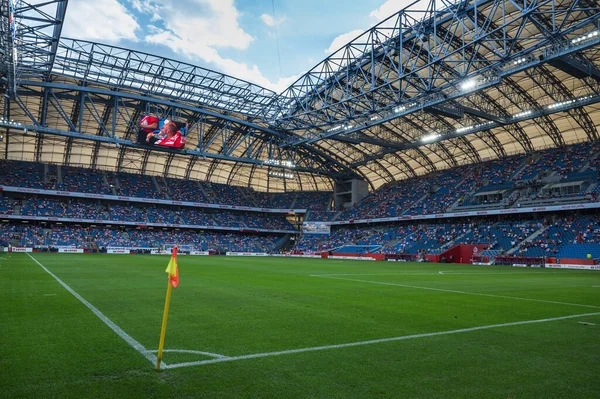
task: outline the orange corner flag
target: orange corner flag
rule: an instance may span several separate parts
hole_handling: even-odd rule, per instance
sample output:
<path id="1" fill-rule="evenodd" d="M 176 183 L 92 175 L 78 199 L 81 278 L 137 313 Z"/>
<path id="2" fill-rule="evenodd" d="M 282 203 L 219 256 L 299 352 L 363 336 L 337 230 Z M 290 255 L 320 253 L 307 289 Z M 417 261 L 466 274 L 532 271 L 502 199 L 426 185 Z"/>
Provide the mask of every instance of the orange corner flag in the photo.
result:
<path id="1" fill-rule="evenodd" d="M 177 260 L 177 253 L 178 249 L 176 245 L 172 251 L 172 256 L 165 271 L 169 274 L 169 281 L 173 288 L 177 288 L 179 281 L 179 276 Z"/>
<path id="2" fill-rule="evenodd" d="M 161 363 L 164 345 L 169 307 L 172 288 L 176 288 L 179 283 L 179 277 L 177 259 L 177 252 L 178 250 L 177 246 L 174 246 L 172 252 L 172 256 L 167 267 L 165 271 L 169 274 L 168 278 L 169 282 L 167 287 L 167 291 L 164 310 L 158 351 L 156 369 L 160 370 Z"/>

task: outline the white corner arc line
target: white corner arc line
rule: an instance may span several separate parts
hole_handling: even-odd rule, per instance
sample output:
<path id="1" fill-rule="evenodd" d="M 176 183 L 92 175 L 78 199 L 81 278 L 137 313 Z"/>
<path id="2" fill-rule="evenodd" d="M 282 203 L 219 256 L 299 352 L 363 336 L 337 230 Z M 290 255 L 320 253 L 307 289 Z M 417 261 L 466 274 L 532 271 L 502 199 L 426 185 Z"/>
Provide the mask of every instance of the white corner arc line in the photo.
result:
<path id="1" fill-rule="evenodd" d="M 166 353 L 180 353 L 197 354 L 215 358 L 229 358 L 229 356 L 208 352 L 195 350 L 173 349 L 164 349 L 163 352 Z M 155 353 L 159 351 L 158 350 L 154 350 L 151 352 Z"/>
<path id="2" fill-rule="evenodd" d="M 176 363 L 166 366 L 167 369 L 196 366 L 216 363 L 268 357 L 291 354 L 336 349 L 359 346 L 422 338 L 463 333 L 496 328 L 515 326 L 556 321 L 582 317 L 599 316 L 600 312 L 571 315 L 552 318 L 530 320 L 490 325 L 453 330 L 418 334 L 403 336 L 379 339 L 356 342 L 304 348 L 272 352 L 260 353 L 199 361 L 180 363 Z"/>
<path id="3" fill-rule="evenodd" d="M 137 341 L 129 335 L 113 322 L 109 319 L 100 311 L 76 292 L 69 286 L 28 253 L 26 254 L 47 273 L 51 276 L 70 293 L 90 310 L 103 322 L 120 337 L 152 363 L 156 365 L 157 356 L 153 354 Z M 165 368 L 168 366 L 161 361 L 161 368 Z"/>
<path id="4" fill-rule="evenodd" d="M 581 304 L 570 303 L 564 302 L 530 298 L 518 297 L 492 294 L 480 293 L 456 290 L 428 287 L 417 286 L 397 283 L 390 283 L 348 278 L 336 277 L 320 276 L 318 277 L 324 278 L 348 281 L 367 283 L 380 285 L 395 286 L 408 288 L 454 293 L 469 295 L 482 296 L 500 298 L 518 300 L 538 302 L 564 305 L 598 309 L 600 309 L 600 306 Z"/>

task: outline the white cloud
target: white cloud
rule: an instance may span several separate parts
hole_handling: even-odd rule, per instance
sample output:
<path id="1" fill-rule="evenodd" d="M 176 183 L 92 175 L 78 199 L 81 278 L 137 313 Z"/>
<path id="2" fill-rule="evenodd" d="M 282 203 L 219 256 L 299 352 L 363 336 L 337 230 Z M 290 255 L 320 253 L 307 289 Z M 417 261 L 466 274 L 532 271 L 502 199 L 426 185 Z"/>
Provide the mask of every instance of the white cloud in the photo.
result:
<path id="1" fill-rule="evenodd" d="M 382 21 L 413 3 L 415 0 L 386 0 L 381 6 L 369 13 L 369 16 L 377 23 Z M 331 54 L 339 49 L 360 35 L 366 30 L 363 29 L 356 29 L 340 35 L 333 39 L 332 43 L 330 45 L 325 51 L 326 54 Z M 418 9 L 422 10 L 426 8 L 429 0 L 421 0 L 410 8 L 413 9 Z M 436 0 L 436 4 L 440 7 L 442 6 L 442 0 Z M 416 14 L 414 17 L 421 18 L 423 14 Z"/>
<path id="2" fill-rule="evenodd" d="M 411 4 L 415 0 L 387 0 L 380 7 L 372 11 L 368 16 L 375 18 L 379 22 L 385 19 L 403 9 Z M 425 3 L 422 1 L 418 3 Z"/>
<path id="3" fill-rule="evenodd" d="M 67 9 L 65 21 L 63 27 L 63 36 L 86 40 L 101 40 L 105 42 L 115 43 L 124 40 L 137 41 L 136 31 L 140 28 L 138 23 L 125 7 L 116 0 L 96 0 L 92 1 L 80 0 L 78 1 L 71 1 Z"/>
<path id="4" fill-rule="evenodd" d="M 150 43 L 159 44 L 166 44 L 174 51 L 188 57 L 192 56 L 205 62 L 215 65 L 218 69 L 224 73 L 240 79 L 255 83 L 266 88 L 279 92 L 285 89 L 301 75 L 298 75 L 279 79 L 275 82 L 271 82 L 268 78 L 264 77 L 260 71 L 257 65 L 250 65 L 220 56 L 216 49 L 205 44 L 201 45 L 197 44 L 170 31 L 162 31 L 146 37 L 145 40 Z"/>
<path id="5" fill-rule="evenodd" d="M 333 40 L 329 47 L 325 51 L 326 54 L 330 54 L 336 51 L 364 32 L 365 31 L 361 29 L 358 29 L 342 34 L 333 39 Z"/>
<path id="6" fill-rule="evenodd" d="M 218 48 L 232 48 L 242 50 L 247 49 L 254 39 L 240 27 L 238 22 L 239 12 L 235 7 L 232 0 L 184 0 L 186 4 L 180 4 L 181 0 L 177 0 L 177 8 L 174 0 L 154 0 L 154 4 L 160 3 L 158 15 L 164 15 L 161 10 L 169 10 L 169 18 L 162 18 L 160 21 L 165 28 L 161 30 L 152 25 L 149 34 L 143 39 L 149 43 L 167 46 L 174 51 L 188 58 L 202 61 L 213 65 L 216 69 L 234 77 L 258 84 L 280 93 L 300 76 L 294 76 L 281 78 L 273 82 L 263 75 L 257 65 L 251 65 L 223 57 L 218 52 Z M 276 25 L 284 20 L 272 20 L 266 19 Z"/>
<path id="7" fill-rule="evenodd" d="M 262 14 L 260 17 L 264 24 L 270 27 L 274 27 L 280 25 L 287 20 L 287 16 L 283 16 L 276 18 L 269 14 Z"/>

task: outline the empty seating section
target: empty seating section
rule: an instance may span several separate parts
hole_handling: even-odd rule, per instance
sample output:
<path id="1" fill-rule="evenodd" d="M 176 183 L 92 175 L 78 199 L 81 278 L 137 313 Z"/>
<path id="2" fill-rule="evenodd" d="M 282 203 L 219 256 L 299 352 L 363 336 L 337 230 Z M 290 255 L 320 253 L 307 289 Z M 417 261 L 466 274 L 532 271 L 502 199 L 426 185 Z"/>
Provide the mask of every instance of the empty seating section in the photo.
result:
<path id="1" fill-rule="evenodd" d="M 520 244 L 518 254 L 525 256 L 553 256 L 569 258 L 582 258 L 595 248 L 600 246 L 600 217 L 594 217 L 566 218 L 561 218 L 547 224 L 547 229 L 541 234 L 534 239 Z"/>
<path id="2" fill-rule="evenodd" d="M 462 237 L 461 241 L 468 244 L 489 244 L 488 250 L 499 250 L 503 253 L 513 248 L 542 227 L 542 222 L 537 220 L 521 221 L 510 222 L 490 223 L 474 224 L 471 228 L 469 232 Z"/>

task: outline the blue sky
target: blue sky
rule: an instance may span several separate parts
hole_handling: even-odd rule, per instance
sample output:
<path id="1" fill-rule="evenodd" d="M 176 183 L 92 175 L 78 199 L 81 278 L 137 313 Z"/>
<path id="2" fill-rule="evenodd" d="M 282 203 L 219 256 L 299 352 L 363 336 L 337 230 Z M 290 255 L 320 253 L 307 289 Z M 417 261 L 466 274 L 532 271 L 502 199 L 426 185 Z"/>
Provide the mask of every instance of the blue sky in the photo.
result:
<path id="1" fill-rule="evenodd" d="M 366 0 L 358 1 L 328 0 L 274 0 L 275 14 L 272 0 L 70 0 L 62 36 L 101 42 L 173 58 L 232 75 L 280 92 L 300 76 L 326 57 L 333 49 L 337 49 L 361 32 L 409 4 L 409 0 Z M 280 63 L 278 58 L 277 40 L 279 44 Z"/>

